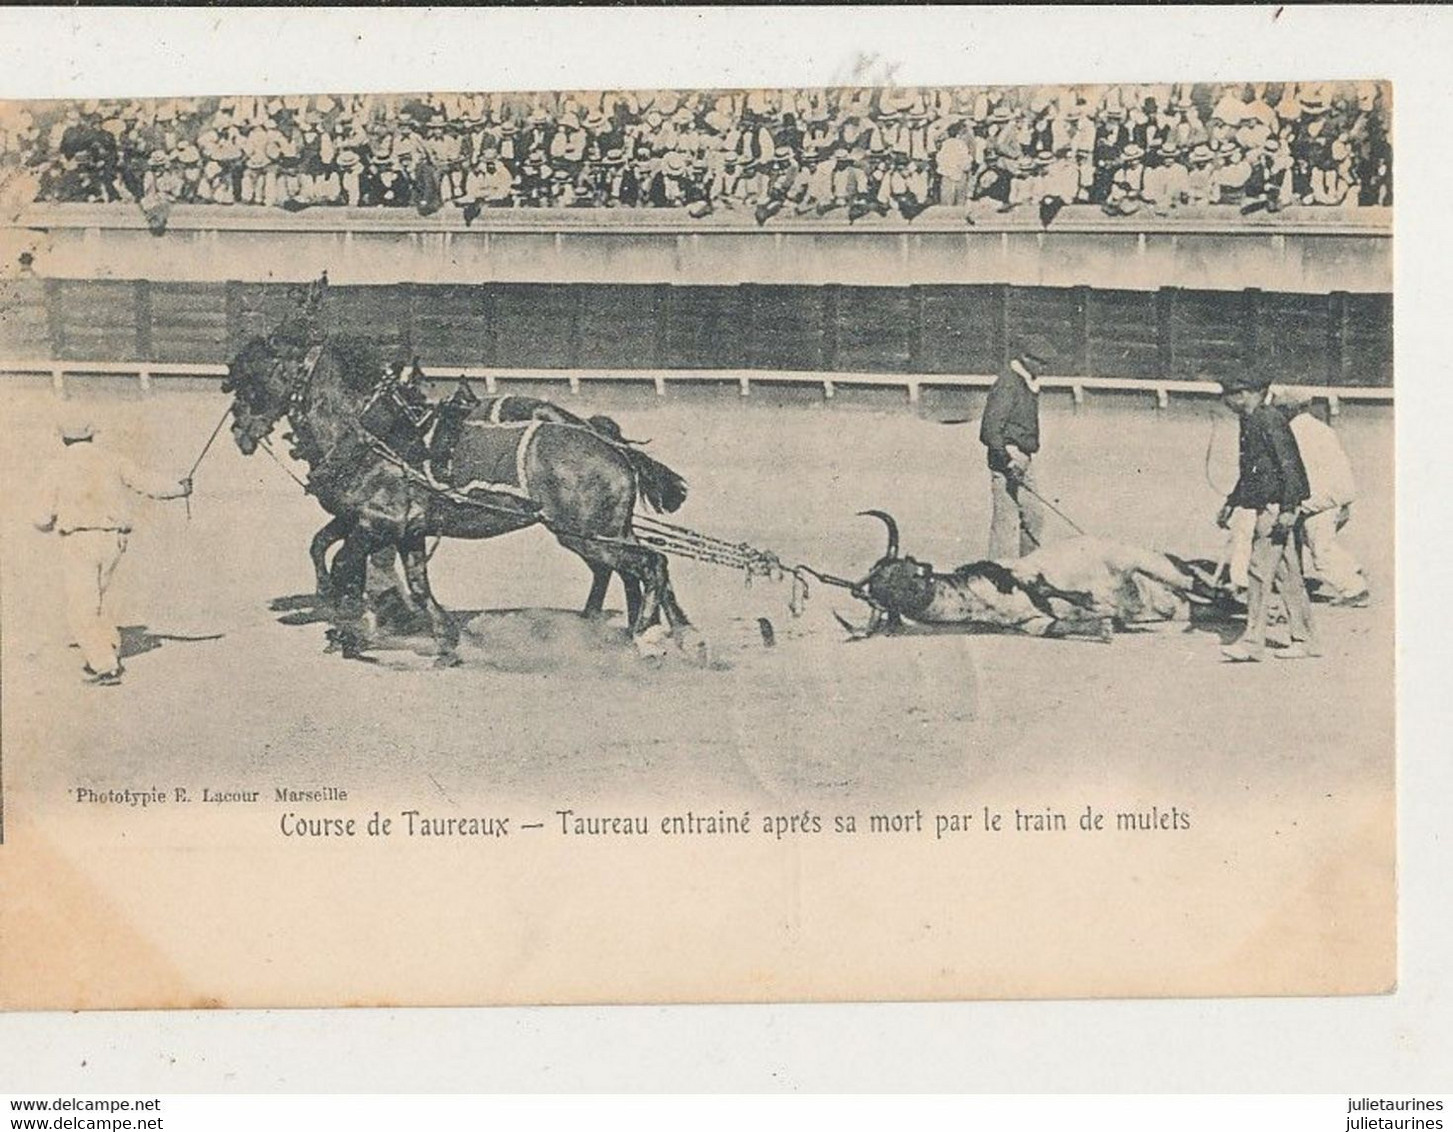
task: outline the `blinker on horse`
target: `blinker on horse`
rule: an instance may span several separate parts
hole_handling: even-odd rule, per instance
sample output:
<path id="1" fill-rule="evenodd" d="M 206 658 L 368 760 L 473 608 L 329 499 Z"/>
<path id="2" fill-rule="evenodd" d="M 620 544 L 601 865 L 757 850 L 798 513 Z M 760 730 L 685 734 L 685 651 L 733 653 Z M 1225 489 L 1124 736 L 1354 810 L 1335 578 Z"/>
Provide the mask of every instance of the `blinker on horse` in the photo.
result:
<path id="1" fill-rule="evenodd" d="M 338 593 L 339 628 L 346 654 L 356 654 L 364 646 L 363 611 L 365 569 L 369 554 L 390 546 L 398 549 L 411 596 L 426 613 L 443 662 L 455 662 L 459 632 L 433 597 L 428 581 L 426 541 L 431 536 L 484 540 L 540 523 L 587 563 L 595 577 L 591 601 L 602 600 L 612 571 L 621 574 L 626 586 L 633 638 L 663 620 L 676 637 L 690 624 L 674 596 L 665 555 L 635 538 L 631 520 L 639 494 L 657 505 L 684 499 L 684 482 L 668 468 L 586 428 L 550 419 L 500 424 L 471 414 L 448 455 L 446 480 L 387 449 L 360 421 L 385 371 L 376 348 L 359 338 L 337 337 L 313 345 L 302 358 L 274 337 L 250 340 L 231 362 L 223 390 L 234 394 L 232 435 L 242 453 L 251 455 L 285 416 L 291 424 L 295 455 L 309 465 L 308 489 L 335 518 L 313 542 L 347 531 L 332 570 Z M 512 465 L 514 482 L 502 482 L 502 465 Z"/>

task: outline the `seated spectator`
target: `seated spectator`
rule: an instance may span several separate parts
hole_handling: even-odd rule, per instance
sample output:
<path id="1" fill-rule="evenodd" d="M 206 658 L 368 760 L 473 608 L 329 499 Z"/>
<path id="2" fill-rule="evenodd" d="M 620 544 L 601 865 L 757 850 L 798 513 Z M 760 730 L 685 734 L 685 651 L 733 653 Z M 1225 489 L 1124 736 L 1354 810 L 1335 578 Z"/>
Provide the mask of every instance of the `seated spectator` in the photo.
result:
<path id="1" fill-rule="evenodd" d="M 1102 208 L 1109 215 L 1129 215 L 1139 210 L 1145 169 L 1143 164 L 1144 152 L 1141 146 L 1133 142 L 1126 145 L 1112 174 L 1107 196 Z"/>
<path id="2" fill-rule="evenodd" d="M 1233 142 L 1218 150 L 1217 163 L 1213 170 L 1213 188 L 1212 203 L 1241 205 L 1245 198 L 1245 190 L 1252 176 L 1252 166 L 1245 151 Z"/>
<path id="3" fill-rule="evenodd" d="M 1275 138 L 1270 138 L 1258 151 L 1249 155 L 1251 170 L 1245 188 L 1243 213 L 1263 208 L 1270 212 L 1277 212 L 1290 201 L 1291 183 L 1291 163 L 1289 155 Z"/>
<path id="4" fill-rule="evenodd" d="M 1192 149 L 1189 155 L 1189 168 L 1186 184 L 1186 199 L 1188 204 L 1197 206 L 1209 204 L 1215 199 L 1216 187 L 1212 168 L 1213 154 L 1209 145 L 1203 144 Z"/>
<path id="5" fill-rule="evenodd" d="M 517 181 L 494 148 L 484 150 L 466 182 L 466 195 L 488 208 L 509 207 L 512 203 Z"/>
<path id="6" fill-rule="evenodd" d="M 1180 159 L 1180 154 L 1173 137 L 1167 133 L 1156 150 L 1147 155 L 1141 187 L 1141 198 L 1156 215 L 1164 216 L 1184 201 L 1188 171 Z"/>
<path id="7" fill-rule="evenodd" d="M 1036 191 L 1042 205 L 1046 201 L 1055 201 L 1062 207 L 1075 201 L 1080 185 L 1080 170 L 1069 148 L 1065 147 L 1048 157 Z"/>

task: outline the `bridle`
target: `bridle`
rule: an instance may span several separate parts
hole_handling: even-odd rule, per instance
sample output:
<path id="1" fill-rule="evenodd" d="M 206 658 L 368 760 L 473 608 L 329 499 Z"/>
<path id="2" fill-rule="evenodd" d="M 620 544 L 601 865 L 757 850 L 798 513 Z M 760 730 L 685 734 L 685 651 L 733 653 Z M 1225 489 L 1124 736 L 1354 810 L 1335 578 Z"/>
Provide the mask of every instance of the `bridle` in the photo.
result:
<path id="1" fill-rule="evenodd" d="M 300 365 L 296 367 L 290 381 L 283 414 L 291 418 L 293 414 L 306 412 L 310 404 L 313 377 L 325 348 L 324 343 L 315 343 L 308 348 Z M 279 359 L 274 365 L 279 367 L 288 364 L 287 359 Z"/>

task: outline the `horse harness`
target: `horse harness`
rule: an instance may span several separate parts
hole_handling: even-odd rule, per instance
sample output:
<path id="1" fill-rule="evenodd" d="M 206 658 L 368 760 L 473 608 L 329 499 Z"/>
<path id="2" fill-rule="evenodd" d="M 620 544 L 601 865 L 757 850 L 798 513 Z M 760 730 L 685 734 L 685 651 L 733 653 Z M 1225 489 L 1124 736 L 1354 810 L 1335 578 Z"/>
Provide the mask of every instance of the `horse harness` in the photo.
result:
<path id="1" fill-rule="evenodd" d="M 789 575 L 793 578 L 793 612 L 798 612 L 807 599 L 807 577 L 841 586 L 844 581 L 800 565 L 786 565 L 774 554 L 697 532 L 653 517 L 636 515 L 633 522 L 639 542 L 560 527 L 545 513 L 541 504 L 529 497 L 523 470 L 524 449 L 543 420 L 524 421 L 518 452 L 520 487 L 493 484 L 491 494 L 508 496 L 510 504 L 492 502 L 441 480 L 435 473 L 436 467 L 449 475 L 454 449 L 465 430 L 460 426 L 452 436 L 439 437 L 440 427 L 451 422 L 451 402 L 425 408 L 411 404 L 400 395 L 395 377 L 387 372 L 367 399 L 358 423 L 367 447 L 411 483 L 454 504 L 497 514 L 528 525 L 541 524 L 555 534 L 590 542 L 626 546 L 644 544 L 658 551 L 742 570 L 748 577 Z M 363 416 L 385 396 L 399 410 L 428 454 L 422 467 L 411 461 L 364 424 Z M 285 356 L 274 364 L 279 367 L 292 365 L 285 410 L 288 416 L 305 413 L 310 404 L 313 378 L 327 345 L 314 341 L 297 364 Z M 505 397 L 494 404 L 488 422 L 459 419 L 457 423 L 497 428 L 512 423 L 498 420 Z M 312 481 L 333 457 L 336 448 L 324 453 L 304 486 L 312 494 Z M 564 422 L 554 422 L 566 427 L 582 427 Z M 468 401 L 461 401 L 456 408 L 466 408 Z"/>

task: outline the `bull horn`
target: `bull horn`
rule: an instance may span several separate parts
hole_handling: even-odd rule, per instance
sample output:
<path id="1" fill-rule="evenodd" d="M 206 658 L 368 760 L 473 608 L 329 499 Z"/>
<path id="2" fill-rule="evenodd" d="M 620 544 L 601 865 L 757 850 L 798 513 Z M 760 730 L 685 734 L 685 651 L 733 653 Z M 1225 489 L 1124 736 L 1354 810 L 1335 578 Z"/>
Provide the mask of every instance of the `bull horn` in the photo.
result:
<path id="1" fill-rule="evenodd" d="M 884 625 L 885 617 L 883 611 L 874 606 L 867 626 L 860 628 L 855 626 L 840 614 L 833 610 L 833 616 L 848 633 L 852 641 L 864 640 L 878 633 Z"/>
<path id="2" fill-rule="evenodd" d="M 888 532 L 888 545 L 885 557 L 894 558 L 898 557 L 899 541 L 899 532 L 896 522 L 892 516 L 884 511 L 873 509 L 858 512 L 859 515 L 879 518 L 886 525 Z"/>

